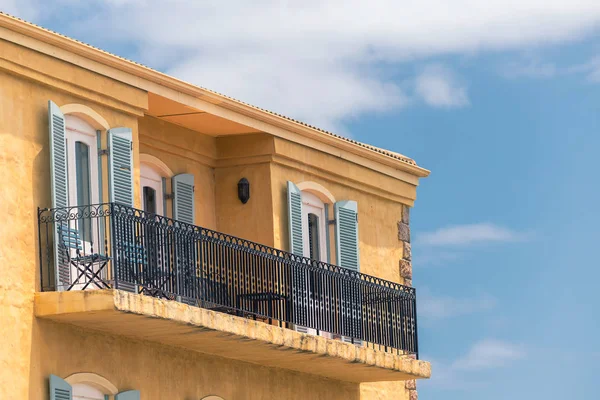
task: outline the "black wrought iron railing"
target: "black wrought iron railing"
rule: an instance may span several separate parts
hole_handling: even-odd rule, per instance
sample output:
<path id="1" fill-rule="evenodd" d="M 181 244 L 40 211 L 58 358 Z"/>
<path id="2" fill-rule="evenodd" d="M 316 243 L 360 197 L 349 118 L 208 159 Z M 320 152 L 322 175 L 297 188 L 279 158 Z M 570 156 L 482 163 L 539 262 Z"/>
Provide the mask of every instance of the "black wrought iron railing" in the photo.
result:
<path id="1" fill-rule="evenodd" d="M 38 210 L 41 281 L 43 290 L 81 290 L 103 288 L 114 288 L 178 301 L 197 306 L 278 323 L 282 326 L 307 328 L 356 344 L 377 346 L 388 351 L 418 354 L 416 303 L 415 289 L 337 266 L 303 257 L 236 237 L 114 203 Z"/>

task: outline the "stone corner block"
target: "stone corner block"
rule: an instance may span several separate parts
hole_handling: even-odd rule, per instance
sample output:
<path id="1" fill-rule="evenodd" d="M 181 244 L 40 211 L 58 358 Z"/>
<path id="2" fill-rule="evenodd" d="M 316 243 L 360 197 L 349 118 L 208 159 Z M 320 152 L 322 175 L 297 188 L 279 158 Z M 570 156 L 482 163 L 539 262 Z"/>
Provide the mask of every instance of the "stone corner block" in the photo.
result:
<path id="1" fill-rule="evenodd" d="M 410 207 L 406 205 L 403 205 L 402 208 L 402 222 L 408 225 L 410 222 Z"/>
<path id="2" fill-rule="evenodd" d="M 418 400 L 418 394 L 416 390 L 410 390 L 409 393 L 409 400 Z"/>
<path id="3" fill-rule="evenodd" d="M 404 260 L 400 260 L 400 274 L 402 278 L 407 279 L 412 279 L 412 264 L 410 261 L 406 260 L 402 259 Z"/>
<path id="4" fill-rule="evenodd" d="M 414 380 L 409 380 L 405 381 L 405 388 L 409 390 L 416 390 L 416 380 L 412 379 Z"/>
<path id="5" fill-rule="evenodd" d="M 410 261 L 412 258 L 412 253 L 411 244 L 408 242 L 404 241 L 403 244 L 403 259 Z"/>
<path id="6" fill-rule="evenodd" d="M 409 242 L 410 244 L 410 229 L 409 225 L 399 220 L 398 225 L 398 239 L 404 242 Z"/>

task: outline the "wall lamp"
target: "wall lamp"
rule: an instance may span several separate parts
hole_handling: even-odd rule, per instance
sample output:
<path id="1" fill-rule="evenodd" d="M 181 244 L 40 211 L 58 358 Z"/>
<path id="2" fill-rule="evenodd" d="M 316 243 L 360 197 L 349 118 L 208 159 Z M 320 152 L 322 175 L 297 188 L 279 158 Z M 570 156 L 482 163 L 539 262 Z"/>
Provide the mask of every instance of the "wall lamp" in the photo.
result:
<path id="1" fill-rule="evenodd" d="M 249 181 L 245 178 L 242 178 L 238 183 L 238 197 L 240 201 L 245 205 L 248 201 L 250 197 L 250 185 Z"/>

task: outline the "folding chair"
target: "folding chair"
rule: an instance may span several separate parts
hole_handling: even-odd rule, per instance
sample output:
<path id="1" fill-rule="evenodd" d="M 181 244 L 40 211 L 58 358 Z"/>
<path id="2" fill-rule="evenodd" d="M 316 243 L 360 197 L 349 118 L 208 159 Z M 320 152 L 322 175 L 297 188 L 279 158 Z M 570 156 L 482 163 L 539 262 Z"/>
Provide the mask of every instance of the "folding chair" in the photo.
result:
<path id="1" fill-rule="evenodd" d="M 79 280 L 84 277 L 88 279 L 82 288 L 84 291 L 91 283 L 100 288 L 110 288 L 109 284 L 100 278 L 100 274 L 107 265 L 110 257 L 97 253 L 85 254 L 80 253 L 84 250 L 82 241 L 77 229 L 71 228 L 68 224 L 60 223 L 58 227 L 59 237 L 60 243 L 64 253 L 67 263 L 75 267 L 78 272 L 77 278 L 73 280 L 67 290 L 71 290 L 75 285 L 79 284 Z M 71 256 L 73 251 L 75 251 L 75 256 Z"/>

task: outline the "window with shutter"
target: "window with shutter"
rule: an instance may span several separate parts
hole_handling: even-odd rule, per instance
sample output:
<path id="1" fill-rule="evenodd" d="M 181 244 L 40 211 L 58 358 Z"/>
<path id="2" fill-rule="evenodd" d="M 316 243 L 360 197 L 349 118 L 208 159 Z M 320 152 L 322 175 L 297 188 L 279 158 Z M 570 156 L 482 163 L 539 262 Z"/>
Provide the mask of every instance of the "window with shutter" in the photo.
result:
<path id="1" fill-rule="evenodd" d="M 173 206 L 173 211 L 174 219 L 193 225 L 195 224 L 194 176 L 191 174 L 180 174 L 174 176 L 172 179 L 172 185 L 174 197 Z"/>
<path id="2" fill-rule="evenodd" d="M 72 389 L 71 385 L 61 378 L 55 375 L 49 375 L 49 382 L 50 400 L 72 400 Z"/>
<path id="3" fill-rule="evenodd" d="M 48 104 L 49 126 L 50 164 L 52 208 L 58 208 L 67 207 L 69 202 L 68 191 L 67 157 L 65 119 L 63 114 L 58 106 L 50 100 Z M 66 258 L 61 256 L 58 240 L 54 240 L 54 282 L 56 290 L 63 290 L 70 285 L 70 267 Z M 57 223 L 54 235 L 57 239 L 60 235 L 61 223 Z"/>
<path id="4" fill-rule="evenodd" d="M 335 203 L 334 208 L 336 223 L 336 227 L 335 231 L 336 241 L 337 263 L 341 266 L 356 271 L 360 271 L 359 256 L 358 225 L 358 211 L 357 202 L 353 201 L 340 201 Z M 341 312 L 343 316 L 343 324 L 342 329 L 344 333 L 343 341 L 351 342 L 351 337 L 360 337 L 362 334 L 362 312 L 360 287 L 354 280 L 346 280 L 342 282 L 341 291 Z M 358 340 L 355 344 L 361 344 Z"/>
<path id="5" fill-rule="evenodd" d="M 128 128 L 113 128 L 108 131 L 109 161 L 109 185 L 110 201 L 133 207 L 134 204 L 133 189 L 133 167 L 132 144 L 132 131 Z"/>
<path id="6" fill-rule="evenodd" d="M 287 186 L 288 211 L 289 225 L 289 251 L 294 254 L 302 256 L 304 255 L 304 244 L 302 222 L 302 198 L 300 189 L 292 182 L 288 181 Z"/>
<path id="7" fill-rule="evenodd" d="M 149 213 L 161 215 L 165 216 L 164 199 L 164 183 L 165 179 L 158 170 L 151 165 L 146 163 L 141 163 L 140 166 L 141 205 L 143 210 Z"/>
<path id="8" fill-rule="evenodd" d="M 360 271 L 359 262 L 358 222 L 358 210 L 356 201 L 340 201 L 335 203 L 334 208 L 336 224 L 335 234 L 336 240 L 337 264 L 343 267 L 357 271 Z"/>

